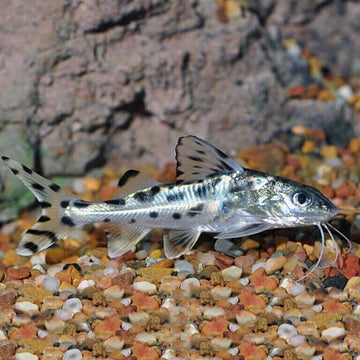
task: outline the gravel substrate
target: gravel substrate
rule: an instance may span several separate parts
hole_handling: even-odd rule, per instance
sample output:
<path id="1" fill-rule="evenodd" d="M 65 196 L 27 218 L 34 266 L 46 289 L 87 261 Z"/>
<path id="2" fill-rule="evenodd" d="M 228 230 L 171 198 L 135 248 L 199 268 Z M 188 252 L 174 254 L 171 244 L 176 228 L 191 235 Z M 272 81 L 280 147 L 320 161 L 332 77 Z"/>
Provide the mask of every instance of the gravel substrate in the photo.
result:
<path id="1" fill-rule="evenodd" d="M 155 231 L 135 249 L 116 259 L 108 259 L 106 245 L 106 237 L 101 224 L 76 230 L 57 247 L 27 258 L 16 255 L 15 248 L 23 230 L 29 227 L 37 217 L 33 210 L 22 213 L 19 219 L 4 226 L 0 234 L 0 358 L 25 360 L 130 359 L 148 360 L 167 359 L 300 359 L 325 360 L 359 359 L 360 347 L 360 274 L 357 218 L 352 215 L 332 221 L 333 225 L 352 238 L 352 250 L 348 254 L 345 243 L 337 242 L 342 250 L 336 261 L 331 241 L 327 242 L 322 265 L 303 281 L 296 281 L 312 268 L 320 253 L 320 236 L 315 228 L 275 230 L 247 238 L 217 243 L 214 251 L 214 238 L 209 235 L 203 236 L 191 252 L 176 260 L 164 259 L 160 230 Z M 272 162 L 282 165 L 275 171 L 285 176 L 317 186 L 340 206 L 359 206 L 359 169 L 360 139 L 353 139 L 347 148 L 337 148 L 327 145 L 320 131 L 306 128 L 295 128 L 292 134 L 304 138 L 297 152 L 289 153 L 285 145 L 273 144 L 244 150 L 238 154 L 247 160 L 252 167 L 271 172 Z M 89 200 L 109 198 L 114 188 L 114 181 L 119 174 L 104 168 L 104 179 L 77 179 L 75 184 L 82 198 Z M 172 178 L 173 165 L 169 165 L 163 172 L 156 175 L 159 180 Z"/>

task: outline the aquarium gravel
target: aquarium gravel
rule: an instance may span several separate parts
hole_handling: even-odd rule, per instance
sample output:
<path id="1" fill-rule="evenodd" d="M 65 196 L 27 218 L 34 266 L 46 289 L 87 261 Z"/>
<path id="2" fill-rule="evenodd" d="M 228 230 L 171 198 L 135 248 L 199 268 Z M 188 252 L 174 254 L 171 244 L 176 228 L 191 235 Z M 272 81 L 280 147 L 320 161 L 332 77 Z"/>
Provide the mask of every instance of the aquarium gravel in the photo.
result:
<path id="1" fill-rule="evenodd" d="M 15 249 L 23 231 L 34 223 L 38 215 L 37 210 L 26 210 L 17 219 L 3 226 L 0 235 L 0 359 L 43 359 L 47 360 L 104 359 L 154 360 L 161 359 L 325 359 L 355 359 L 360 350 L 360 274 L 359 219 L 353 214 L 336 217 L 331 223 L 351 238 L 353 248 L 348 252 L 346 243 L 336 238 L 342 250 L 336 260 L 332 242 L 328 239 L 322 264 L 302 282 L 296 281 L 310 270 L 320 254 L 320 236 L 315 228 L 309 227 L 268 231 L 254 236 L 215 243 L 212 235 L 204 235 L 192 251 L 176 260 L 164 258 L 162 246 L 162 230 L 156 230 L 136 247 L 119 258 L 111 259 L 107 255 L 105 231 L 101 224 L 77 229 L 57 247 L 29 257 L 17 256 Z M 359 204 L 360 139 L 352 139 L 347 147 L 340 148 L 327 144 L 325 134 L 317 129 L 295 127 L 285 142 L 251 147 L 238 152 L 237 157 L 245 160 L 250 167 L 299 181 L 317 187 L 339 207 L 357 208 Z M 102 178 L 77 179 L 74 184 L 81 198 L 88 201 L 109 199 L 122 172 L 104 167 Z M 168 164 L 163 170 L 150 166 L 139 169 L 161 181 L 175 179 L 174 164 Z"/>

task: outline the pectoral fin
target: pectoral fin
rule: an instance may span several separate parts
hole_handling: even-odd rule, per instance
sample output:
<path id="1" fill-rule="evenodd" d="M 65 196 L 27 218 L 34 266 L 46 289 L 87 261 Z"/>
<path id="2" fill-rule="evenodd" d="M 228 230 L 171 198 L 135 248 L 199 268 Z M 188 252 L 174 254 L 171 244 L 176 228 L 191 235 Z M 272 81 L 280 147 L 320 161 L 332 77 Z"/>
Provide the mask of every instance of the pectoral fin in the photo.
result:
<path id="1" fill-rule="evenodd" d="M 176 258 L 180 256 L 190 250 L 194 245 L 200 236 L 201 232 L 197 230 L 171 230 L 168 234 L 164 236 L 164 248 L 165 256 L 169 258 Z"/>
<path id="2" fill-rule="evenodd" d="M 252 235 L 269 229 L 273 226 L 271 224 L 263 223 L 257 223 L 255 224 L 248 224 L 238 228 L 229 230 L 228 231 L 224 231 L 215 236 L 216 239 L 228 239 L 242 237 Z"/>

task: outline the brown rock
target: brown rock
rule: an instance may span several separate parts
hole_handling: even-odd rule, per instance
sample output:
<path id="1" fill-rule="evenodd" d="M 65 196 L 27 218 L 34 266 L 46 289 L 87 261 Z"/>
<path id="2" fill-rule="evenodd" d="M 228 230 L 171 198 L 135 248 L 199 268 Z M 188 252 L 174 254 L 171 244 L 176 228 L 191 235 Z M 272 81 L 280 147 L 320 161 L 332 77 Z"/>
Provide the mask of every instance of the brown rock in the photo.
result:
<path id="1" fill-rule="evenodd" d="M 28 278 L 30 275 L 30 269 L 26 267 L 22 267 L 20 268 L 8 268 L 8 269 L 5 276 L 5 281 L 15 280 L 19 280 Z"/>
<path id="2" fill-rule="evenodd" d="M 16 348 L 14 343 L 11 343 L 7 344 L 0 346 L 0 359 L 5 359 L 3 360 L 12 359 L 15 354 L 15 352 Z"/>
<path id="3" fill-rule="evenodd" d="M 210 321 L 205 323 L 201 328 L 201 334 L 207 336 L 222 336 L 224 332 L 228 329 L 229 322 L 223 316 L 219 316 Z"/>
<path id="4" fill-rule="evenodd" d="M 132 354 L 137 360 L 158 360 L 159 356 L 158 352 L 154 349 L 140 342 L 136 342 L 131 348 Z"/>

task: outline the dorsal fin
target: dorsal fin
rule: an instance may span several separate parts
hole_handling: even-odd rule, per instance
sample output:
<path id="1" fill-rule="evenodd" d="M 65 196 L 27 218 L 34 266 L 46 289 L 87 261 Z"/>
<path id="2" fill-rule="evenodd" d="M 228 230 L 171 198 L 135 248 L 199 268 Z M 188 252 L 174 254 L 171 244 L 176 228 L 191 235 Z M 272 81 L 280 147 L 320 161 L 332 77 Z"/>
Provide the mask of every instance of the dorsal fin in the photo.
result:
<path id="1" fill-rule="evenodd" d="M 244 170 L 242 166 L 230 158 L 220 150 L 207 142 L 195 136 L 189 135 L 191 136 L 180 137 L 176 149 L 177 171 L 177 183 L 188 182 L 198 180 L 206 177 L 210 175 L 226 173 L 235 171 L 240 172 Z"/>
<path id="2" fill-rule="evenodd" d="M 118 180 L 118 190 L 114 196 L 115 197 L 125 196 L 142 189 L 154 186 L 159 184 L 158 182 L 152 179 L 136 170 L 129 170 Z"/>

